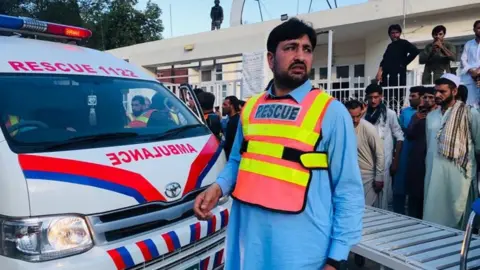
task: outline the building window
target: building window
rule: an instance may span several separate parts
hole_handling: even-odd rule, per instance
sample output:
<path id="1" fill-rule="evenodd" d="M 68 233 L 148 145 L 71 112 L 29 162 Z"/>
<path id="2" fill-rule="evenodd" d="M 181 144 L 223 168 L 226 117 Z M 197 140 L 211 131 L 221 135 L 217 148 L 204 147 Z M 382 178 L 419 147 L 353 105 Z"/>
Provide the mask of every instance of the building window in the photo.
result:
<path id="1" fill-rule="evenodd" d="M 225 99 L 227 95 L 227 85 L 223 84 L 222 87 L 222 98 Z"/>
<path id="2" fill-rule="evenodd" d="M 336 69 L 336 75 L 337 79 L 340 78 L 349 78 L 349 66 L 337 66 Z"/>
<path id="3" fill-rule="evenodd" d="M 354 65 L 354 77 L 356 78 L 360 77 L 364 77 L 365 76 L 364 71 L 364 64 L 359 64 L 361 65 Z"/>
<path id="4" fill-rule="evenodd" d="M 319 69 L 320 75 L 319 73 L 320 77 L 319 79 L 328 79 L 328 69 L 327 67 L 323 67 Z"/>
<path id="5" fill-rule="evenodd" d="M 309 75 L 309 79 L 311 80 L 315 80 L 315 68 L 312 68 Z"/>
<path id="6" fill-rule="evenodd" d="M 207 82 L 212 80 L 212 71 L 210 70 L 202 70 L 201 72 L 201 76 L 202 82 Z"/>
<path id="7" fill-rule="evenodd" d="M 223 66 L 221 64 L 217 64 L 219 65 L 216 65 L 216 70 L 215 68 L 216 76 L 216 80 L 219 81 L 223 80 Z"/>

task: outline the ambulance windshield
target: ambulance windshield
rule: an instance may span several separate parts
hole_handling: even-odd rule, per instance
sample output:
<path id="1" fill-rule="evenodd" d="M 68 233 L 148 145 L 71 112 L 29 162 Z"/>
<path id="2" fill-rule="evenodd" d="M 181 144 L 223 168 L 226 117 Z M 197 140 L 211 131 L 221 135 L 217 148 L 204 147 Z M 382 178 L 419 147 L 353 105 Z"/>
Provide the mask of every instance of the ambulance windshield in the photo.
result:
<path id="1" fill-rule="evenodd" d="M 173 93 L 158 83 L 149 81 L 92 76 L 8 74 L 0 76 L 0 125 L 10 147 L 17 153 L 44 152 L 54 150 L 79 149 L 130 144 L 160 140 L 169 140 L 206 135 L 210 132 L 187 107 L 184 103 L 175 97 Z"/>

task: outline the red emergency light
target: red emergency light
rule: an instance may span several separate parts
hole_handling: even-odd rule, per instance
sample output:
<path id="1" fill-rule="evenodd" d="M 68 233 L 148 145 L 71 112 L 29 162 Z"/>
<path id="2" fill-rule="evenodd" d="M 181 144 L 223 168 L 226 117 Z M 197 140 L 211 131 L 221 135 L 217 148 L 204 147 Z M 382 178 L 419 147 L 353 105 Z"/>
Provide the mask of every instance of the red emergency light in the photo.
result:
<path id="1" fill-rule="evenodd" d="M 36 20 L 31 18 L 21 17 L 16 17 L 4 15 L 0 15 L 0 30 L 15 32 L 23 32 L 27 33 L 48 35 L 65 38 L 77 39 L 87 39 L 91 37 L 92 33 L 90 30 L 83 28 L 58 24 Z"/>

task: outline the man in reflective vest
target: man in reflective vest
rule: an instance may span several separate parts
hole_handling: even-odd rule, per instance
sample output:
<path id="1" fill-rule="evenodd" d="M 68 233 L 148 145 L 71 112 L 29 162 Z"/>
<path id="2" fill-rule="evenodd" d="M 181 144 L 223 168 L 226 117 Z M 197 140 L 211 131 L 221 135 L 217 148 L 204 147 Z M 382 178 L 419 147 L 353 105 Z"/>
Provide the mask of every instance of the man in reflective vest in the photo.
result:
<path id="1" fill-rule="evenodd" d="M 234 198 L 229 219 L 225 270 L 238 269 L 259 270 L 268 269 L 285 270 L 296 269 L 329 270 L 343 268 L 352 246 L 358 243 L 361 237 L 364 206 L 364 194 L 357 156 L 357 148 L 354 129 L 349 113 L 341 103 L 319 89 L 313 89 L 308 77 L 313 63 L 313 50 L 316 45 L 316 34 L 314 29 L 296 18 L 292 18 L 273 29 L 267 41 L 268 61 L 274 76 L 274 82 L 269 89 L 249 99 L 243 109 L 229 160 L 215 183 L 197 197 L 194 204 L 195 215 L 200 219 L 209 219 L 220 197 L 230 195 Z"/>
<path id="2" fill-rule="evenodd" d="M 132 109 L 132 113 L 128 115 L 129 119 L 129 123 L 126 127 L 131 128 L 146 127 L 151 114 L 156 110 L 147 110 L 146 112 L 147 106 L 147 105 L 145 97 L 139 95 L 132 97 L 132 104 L 131 102 Z"/>

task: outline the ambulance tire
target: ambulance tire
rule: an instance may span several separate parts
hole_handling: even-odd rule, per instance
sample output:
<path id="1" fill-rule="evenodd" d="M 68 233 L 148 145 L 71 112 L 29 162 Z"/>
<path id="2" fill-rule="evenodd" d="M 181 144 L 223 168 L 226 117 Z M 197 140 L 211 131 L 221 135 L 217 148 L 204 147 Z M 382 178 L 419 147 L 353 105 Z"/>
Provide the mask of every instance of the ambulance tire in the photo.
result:
<path id="1" fill-rule="evenodd" d="M 365 258 L 359 255 L 355 254 L 354 257 L 354 262 L 357 267 L 362 268 L 365 266 Z"/>

